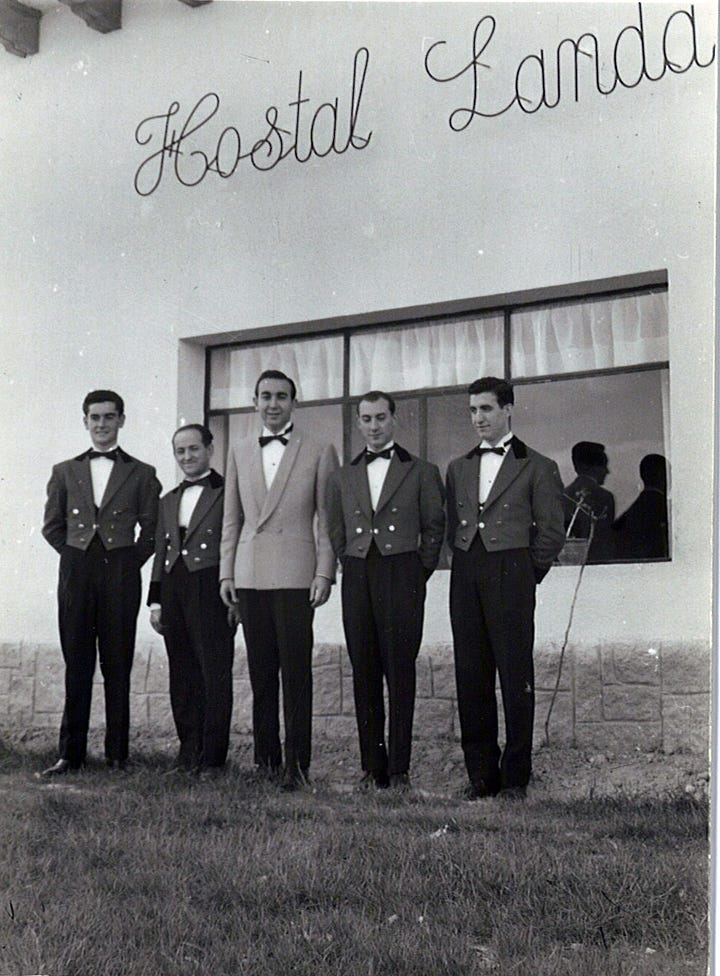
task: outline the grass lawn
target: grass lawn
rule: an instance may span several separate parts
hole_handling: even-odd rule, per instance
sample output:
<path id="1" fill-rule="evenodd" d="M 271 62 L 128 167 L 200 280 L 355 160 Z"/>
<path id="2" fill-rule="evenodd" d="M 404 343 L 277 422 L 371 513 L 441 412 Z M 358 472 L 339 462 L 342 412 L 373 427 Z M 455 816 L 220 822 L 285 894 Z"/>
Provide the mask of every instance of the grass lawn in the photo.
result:
<path id="1" fill-rule="evenodd" d="M 0 762 L 0 976 L 259 976 L 292 974 L 352 976 L 424 976 L 492 973 L 508 976 L 705 975 L 707 962 L 707 800 L 681 791 L 655 796 L 627 794 L 548 796 L 531 791 L 527 802 L 460 801 L 461 778 L 452 789 L 417 789 L 408 794 L 358 794 L 349 787 L 356 774 L 353 742 L 335 746 L 333 766 L 320 767 L 311 789 L 288 795 L 252 776 L 248 743 L 234 751 L 232 767 L 222 780 L 207 782 L 166 775 L 168 756 L 148 746 L 128 773 L 111 773 L 98 764 L 51 785 L 37 779 L 34 772 L 55 757 L 48 744 L 6 744 Z"/>

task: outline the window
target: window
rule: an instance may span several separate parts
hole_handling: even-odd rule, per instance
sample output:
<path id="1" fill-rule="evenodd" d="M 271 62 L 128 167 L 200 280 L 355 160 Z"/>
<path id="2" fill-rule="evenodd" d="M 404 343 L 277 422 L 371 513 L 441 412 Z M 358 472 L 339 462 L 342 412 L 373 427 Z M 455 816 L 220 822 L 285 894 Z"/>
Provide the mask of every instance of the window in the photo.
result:
<path id="1" fill-rule="evenodd" d="M 564 561 L 570 561 L 589 533 L 588 508 L 597 508 L 589 563 L 669 558 L 667 470 L 664 480 L 658 470 L 669 457 L 669 390 L 667 285 L 661 283 L 637 288 L 546 300 L 516 301 L 492 308 L 408 321 L 329 329 L 324 333 L 216 347 L 208 350 L 208 421 L 215 435 L 218 461 L 225 456 L 227 442 L 256 428 L 252 398 L 257 377 L 264 369 L 277 368 L 292 376 L 298 387 L 297 421 L 321 439 L 333 442 L 346 462 L 363 447 L 354 419 L 357 400 L 369 389 L 384 389 L 397 401 L 397 438 L 407 449 L 436 463 L 444 476 L 449 461 L 472 448 L 475 439 L 469 420 L 466 387 L 480 375 L 504 376 L 515 384 L 514 432 L 533 447 L 556 460 L 566 487 L 600 482 L 602 505 L 594 499 L 596 492 L 582 489 L 580 509 L 567 499 L 571 537 Z M 608 471 L 592 470 L 572 448 L 581 442 L 604 446 Z"/>

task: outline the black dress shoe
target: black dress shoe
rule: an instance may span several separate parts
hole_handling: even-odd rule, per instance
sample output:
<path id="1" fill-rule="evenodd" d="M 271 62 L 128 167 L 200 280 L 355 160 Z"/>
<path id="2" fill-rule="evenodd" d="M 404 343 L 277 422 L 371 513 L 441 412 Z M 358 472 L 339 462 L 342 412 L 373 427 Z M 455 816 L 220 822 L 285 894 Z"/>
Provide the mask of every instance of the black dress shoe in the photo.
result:
<path id="1" fill-rule="evenodd" d="M 358 790 L 365 792 L 376 790 L 386 789 L 390 786 L 390 781 L 386 772 L 380 771 L 368 771 L 363 776 L 358 785 Z"/>
<path id="2" fill-rule="evenodd" d="M 389 786 L 391 790 L 402 792 L 406 792 L 411 789 L 411 785 L 409 775 L 407 772 L 390 774 L 389 781 Z"/>
<path id="3" fill-rule="evenodd" d="M 40 774 L 42 778 L 52 778 L 64 775 L 77 770 L 79 768 L 72 765 L 68 759 L 61 758 L 52 766 L 44 770 Z"/>
<path id="4" fill-rule="evenodd" d="M 465 800 L 472 801 L 496 796 L 498 792 L 497 788 L 493 788 L 482 779 L 478 778 L 471 781 L 465 788 L 463 795 Z"/>

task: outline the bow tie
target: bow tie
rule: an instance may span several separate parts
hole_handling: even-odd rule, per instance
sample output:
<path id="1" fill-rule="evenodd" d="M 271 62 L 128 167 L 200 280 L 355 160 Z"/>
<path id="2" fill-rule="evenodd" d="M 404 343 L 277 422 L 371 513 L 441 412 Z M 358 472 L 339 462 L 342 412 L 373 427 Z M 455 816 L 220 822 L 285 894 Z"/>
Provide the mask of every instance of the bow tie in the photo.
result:
<path id="1" fill-rule="evenodd" d="M 205 487 L 205 483 L 210 474 L 209 470 L 207 473 L 200 478 L 195 480 L 191 480 L 185 479 L 180 483 L 179 488 L 181 495 L 187 488 L 194 487 Z"/>
<path id="2" fill-rule="evenodd" d="M 279 441 L 282 445 L 287 445 L 288 441 L 288 437 L 284 435 L 288 435 L 293 429 L 293 425 L 290 425 L 283 434 L 261 435 L 258 439 L 261 448 L 275 440 Z"/>
<path id="3" fill-rule="evenodd" d="M 393 448 L 387 448 L 379 452 L 365 451 L 365 460 L 368 465 L 378 458 L 391 459 Z"/>
<path id="4" fill-rule="evenodd" d="M 118 449 L 116 448 L 105 452 L 90 449 L 87 453 L 87 457 L 90 459 L 99 458 L 105 458 L 115 462 L 118 458 Z"/>
<path id="5" fill-rule="evenodd" d="M 491 453 L 498 455 L 502 457 L 505 453 L 505 448 L 500 446 L 496 447 L 483 448 L 483 447 L 478 446 L 468 453 L 467 458 L 469 459 L 476 455 L 482 458 L 482 456 Z"/>

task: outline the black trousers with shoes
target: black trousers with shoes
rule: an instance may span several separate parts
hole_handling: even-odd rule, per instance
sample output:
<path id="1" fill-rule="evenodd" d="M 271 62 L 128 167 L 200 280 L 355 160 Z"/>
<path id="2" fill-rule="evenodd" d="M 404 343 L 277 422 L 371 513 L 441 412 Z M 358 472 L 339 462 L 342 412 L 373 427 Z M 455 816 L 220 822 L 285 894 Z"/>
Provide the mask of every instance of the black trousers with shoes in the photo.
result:
<path id="1" fill-rule="evenodd" d="M 416 684 L 416 662 L 422 637 L 426 581 L 426 575 L 418 554 L 413 552 L 383 557 L 373 543 L 366 559 L 346 557 L 343 562 L 342 589 L 342 607 L 344 631 L 353 671 L 353 687 L 362 766 L 365 771 L 382 776 L 407 773 L 410 763 Z M 389 719 L 386 745 L 384 689 L 387 682 Z"/>
<path id="2" fill-rule="evenodd" d="M 285 767 L 289 774 L 307 776 L 311 759 L 312 679 L 311 660 L 312 654 L 314 609 L 310 606 L 309 589 L 278 589 L 258 590 L 241 588 L 236 591 L 247 651 L 248 667 L 253 695 L 254 762 L 261 767 L 277 771 L 282 765 L 279 717 L 279 691 L 281 679 L 285 740 Z"/>
<path id="3" fill-rule="evenodd" d="M 59 738 L 59 755 L 75 769 L 85 763 L 91 706 L 93 678 L 98 657 L 104 682 L 106 728 L 105 737 L 105 755 L 108 760 L 123 762 L 128 757 L 130 677 L 134 652 L 137 618 L 141 597 L 140 565 L 134 547 L 106 550 L 96 535 L 86 551 L 66 545 L 61 551 L 58 591 L 59 629 L 62 652 L 65 662 L 65 702 Z"/>
<path id="4" fill-rule="evenodd" d="M 178 559 L 169 574 L 164 575 L 161 587 L 162 621 L 169 665 L 171 707 L 180 744 L 179 763 L 189 769 L 204 767 L 223 767 L 227 757 L 232 709 L 232 672 L 234 653 L 234 630 L 228 625 L 227 610 L 219 597 L 218 568 L 209 568 L 190 573 L 182 559 Z"/>
<path id="5" fill-rule="evenodd" d="M 472 782 L 481 781 L 492 790 L 526 786 L 530 777 L 534 718 L 534 673 L 532 656 L 534 639 L 535 578 L 529 550 L 524 548 L 489 552 L 478 535 L 467 552 L 454 549 L 451 575 L 450 606 L 462 748 L 469 777 Z M 498 717 L 495 685 L 499 673 L 507 739 L 501 757 L 498 742 Z"/>

